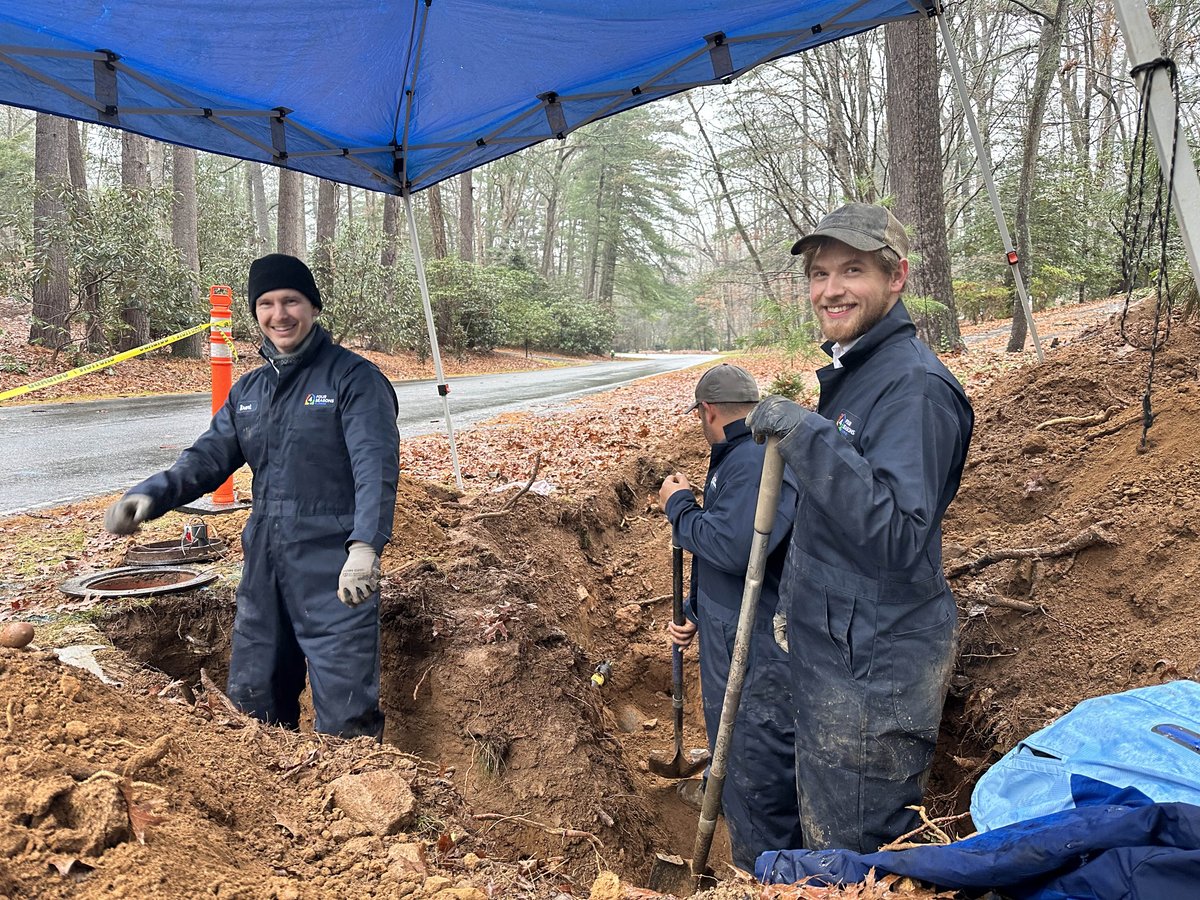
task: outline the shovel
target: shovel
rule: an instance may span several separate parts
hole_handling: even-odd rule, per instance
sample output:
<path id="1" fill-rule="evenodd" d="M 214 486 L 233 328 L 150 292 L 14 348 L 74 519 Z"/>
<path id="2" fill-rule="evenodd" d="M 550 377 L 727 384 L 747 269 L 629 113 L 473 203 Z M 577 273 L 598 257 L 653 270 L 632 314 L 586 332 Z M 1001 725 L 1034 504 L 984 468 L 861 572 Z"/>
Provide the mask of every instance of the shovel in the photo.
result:
<path id="1" fill-rule="evenodd" d="M 652 753 L 647 763 L 649 770 L 660 777 L 674 779 L 687 779 L 702 769 L 708 762 L 708 752 L 702 752 L 697 756 L 684 756 L 683 745 L 684 689 L 682 659 L 683 648 L 672 643 L 672 690 L 674 721 L 674 754 L 669 760 L 662 754 Z M 683 570 L 683 549 L 673 544 L 672 549 L 673 583 L 673 620 L 675 625 L 681 626 L 685 623 L 682 594 Z"/>
<path id="2" fill-rule="evenodd" d="M 784 463 L 777 450 L 778 436 L 770 436 L 767 441 L 754 523 L 754 534 L 750 552 L 744 590 L 714 752 L 704 794 L 691 865 L 680 857 L 659 853 L 653 863 L 648 885 L 655 890 L 681 897 L 690 895 L 701 877 L 707 874 L 707 863 L 718 817 L 734 723 L 740 703 L 748 660 L 750 642 L 764 578 L 770 535 L 774 522 L 780 496 Z"/>

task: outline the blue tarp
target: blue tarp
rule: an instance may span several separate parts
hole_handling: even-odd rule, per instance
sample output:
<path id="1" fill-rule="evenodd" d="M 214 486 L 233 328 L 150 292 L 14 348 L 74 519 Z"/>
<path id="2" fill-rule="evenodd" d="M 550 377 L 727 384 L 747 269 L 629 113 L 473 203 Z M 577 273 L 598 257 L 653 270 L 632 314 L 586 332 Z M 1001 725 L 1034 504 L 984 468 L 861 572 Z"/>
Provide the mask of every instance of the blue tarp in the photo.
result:
<path id="1" fill-rule="evenodd" d="M 319 0 L 0 0 L 0 102 L 112 126 L 208 151 L 281 165 L 333 180 L 384 191 L 416 190 L 595 120 L 698 85 L 725 82 L 756 65 L 920 12 L 921 3 L 900 0 L 358 0 L 330 3 Z"/>
<path id="2" fill-rule="evenodd" d="M 790 883 L 811 878 L 815 884 L 849 884 L 863 881 L 872 868 L 879 875 L 895 873 L 974 896 L 994 890 L 1017 900 L 1078 900 L 1083 897 L 1104 900 L 1171 900 L 1200 896 L 1200 807 L 1182 803 L 1154 804 L 1138 792 L 1095 783 L 1077 787 L 1079 807 L 1019 822 L 946 845 L 932 845 L 905 850 L 859 854 L 846 850 L 806 851 L 772 851 L 759 856 L 754 873 L 765 882 Z"/>

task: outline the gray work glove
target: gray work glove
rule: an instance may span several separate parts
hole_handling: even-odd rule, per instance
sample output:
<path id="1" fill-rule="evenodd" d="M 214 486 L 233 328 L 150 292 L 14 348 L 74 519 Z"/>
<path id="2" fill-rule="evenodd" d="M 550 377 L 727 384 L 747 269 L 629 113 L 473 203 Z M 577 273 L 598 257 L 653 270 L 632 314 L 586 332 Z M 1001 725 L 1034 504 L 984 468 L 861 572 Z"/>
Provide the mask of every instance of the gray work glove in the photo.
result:
<path id="1" fill-rule="evenodd" d="M 747 425 L 751 430 L 755 438 L 760 440 L 771 435 L 777 435 L 781 438 L 785 437 L 807 417 L 813 413 L 797 403 L 781 396 L 773 395 L 761 400 L 746 418 Z"/>
<path id="2" fill-rule="evenodd" d="M 359 541 L 355 541 L 350 544 L 347 557 L 340 574 L 337 594 L 340 601 L 352 608 L 362 603 L 378 588 L 381 572 L 379 558 L 371 544 Z"/>
<path id="3" fill-rule="evenodd" d="M 137 531 L 141 523 L 147 520 L 153 504 L 152 498 L 144 494 L 126 494 L 107 508 L 104 517 L 104 527 L 110 533 L 120 535 L 129 535 Z"/>

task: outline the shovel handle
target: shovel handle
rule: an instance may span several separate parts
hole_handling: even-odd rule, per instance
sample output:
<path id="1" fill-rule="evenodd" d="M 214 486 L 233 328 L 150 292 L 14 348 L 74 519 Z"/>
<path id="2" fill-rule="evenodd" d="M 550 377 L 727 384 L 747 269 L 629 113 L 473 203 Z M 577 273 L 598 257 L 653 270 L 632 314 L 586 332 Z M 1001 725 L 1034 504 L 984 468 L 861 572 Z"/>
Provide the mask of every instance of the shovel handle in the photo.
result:
<path id="1" fill-rule="evenodd" d="M 684 698 L 683 663 L 683 651 L 681 647 L 672 643 L 672 687 L 675 760 L 682 760 Z M 673 620 L 675 625 L 682 626 L 685 622 L 683 604 L 683 548 L 673 543 L 672 549 L 673 599 Z"/>
<path id="2" fill-rule="evenodd" d="M 705 871 L 719 813 L 729 751 L 747 668 L 750 642 L 764 578 L 770 535 L 775 519 L 781 491 L 784 463 L 778 451 L 778 437 L 773 435 L 767 439 L 754 523 L 754 535 L 750 552 L 743 595 L 721 715 L 702 806 L 692 860 L 692 873 L 698 877 Z"/>

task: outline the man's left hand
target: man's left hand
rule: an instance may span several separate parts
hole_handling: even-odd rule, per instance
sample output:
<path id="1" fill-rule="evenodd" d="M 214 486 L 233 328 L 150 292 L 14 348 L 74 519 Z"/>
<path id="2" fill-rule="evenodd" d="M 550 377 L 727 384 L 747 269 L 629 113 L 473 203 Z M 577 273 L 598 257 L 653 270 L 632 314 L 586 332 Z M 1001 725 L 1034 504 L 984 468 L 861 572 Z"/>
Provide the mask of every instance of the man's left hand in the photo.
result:
<path id="1" fill-rule="evenodd" d="M 349 607 L 356 607 L 364 601 L 378 588 L 381 572 L 379 558 L 372 546 L 366 542 L 355 541 L 350 544 L 347 559 L 340 573 L 337 593 L 339 600 Z"/>
<path id="2" fill-rule="evenodd" d="M 807 417 L 813 413 L 797 403 L 781 396 L 773 395 L 765 398 L 759 402 L 747 417 L 746 423 L 757 440 L 774 435 L 785 437 Z"/>
<path id="3" fill-rule="evenodd" d="M 677 472 L 668 476 L 661 485 L 658 497 L 658 504 L 661 510 L 665 513 L 667 502 L 670 496 L 682 490 L 691 491 L 691 486 L 686 476 Z"/>

